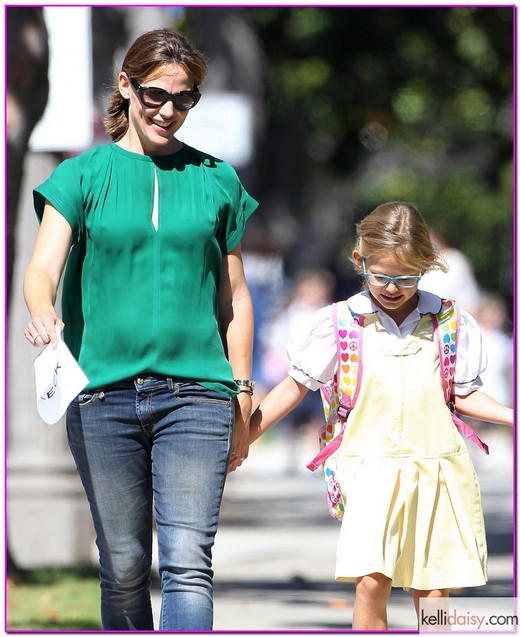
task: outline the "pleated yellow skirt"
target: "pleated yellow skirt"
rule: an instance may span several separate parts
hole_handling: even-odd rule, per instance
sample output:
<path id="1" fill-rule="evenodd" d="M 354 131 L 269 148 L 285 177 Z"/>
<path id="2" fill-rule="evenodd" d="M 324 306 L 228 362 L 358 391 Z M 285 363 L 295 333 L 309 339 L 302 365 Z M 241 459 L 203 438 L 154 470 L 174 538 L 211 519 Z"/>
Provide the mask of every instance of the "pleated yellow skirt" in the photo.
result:
<path id="1" fill-rule="evenodd" d="M 487 555 L 485 534 L 478 483 L 466 450 L 455 457 L 436 459 L 386 458 L 350 458 L 341 475 L 345 498 L 345 513 L 337 549 L 336 579 L 341 580 L 354 580 L 360 576 L 372 573 L 381 573 L 391 579 L 394 587 L 412 588 L 422 590 L 471 587 L 485 584 L 487 579 L 486 566 Z"/>
<path id="2" fill-rule="evenodd" d="M 424 315 L 412 335 L 400 339 L 385 332 L 376 318 L 367 318 L 364 330 L 363 373 L 361 388 L 355 407 L 346 424 L 345 434 L 338 455 L 338 478 L 344 499 L 345 509 L 337 551 L 336 577 L 340 580 L 352 580 L 371 573 L 381 573 L 393 580 L 393 586 L 423 590 L 479 586 L 486 583 L 487 550 L 479 485 L 465 442 L 454 425 L 444 400 L 440 378 L 439 360 L 430 316 Z"/>

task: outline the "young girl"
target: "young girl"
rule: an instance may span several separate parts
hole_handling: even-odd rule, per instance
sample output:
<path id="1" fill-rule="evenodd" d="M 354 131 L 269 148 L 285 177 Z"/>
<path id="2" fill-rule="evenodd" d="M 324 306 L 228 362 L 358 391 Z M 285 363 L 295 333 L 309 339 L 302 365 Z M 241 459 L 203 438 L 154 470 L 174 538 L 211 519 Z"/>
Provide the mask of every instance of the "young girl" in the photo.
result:
<path id="1" fill-rule="evenodd" d="M 431 316 L 440 312 L 441 300 L 438 296 L 416 289 L 421 275 L 433 268 L 446 269 L 431 243 L 427 225 L 414 204 L 391 202 L 380 205 L 357 225 L 357 242 L 351 258 L 368 289 L 347 299 L 351 313 L 365 315 L 363 338 L 363 378 L 356 404 L 348 420 L 338 456 L 338 476 L 345 508 L 337 552 L 336 579 L 356 582 L 352 629 L 357 630 L 387 630 L 386 606 L 392 586 L 413 590 L 416 611 L 421 597 L 448 597 L 449 589 L 483 585 L 486 581 L 486 543 L 479 487 L 465 443 L 455 426 L 444 400 L 439 368 L 439 360 Z M 251 420 L 251 442 L 283 418 L 301 401 L 309 389 L 316 390 L 334 376 L 337 357 L 332 311 L 331 306 L 318 310 L 309 329 L 291 342 L 288 353 L 292 364 L 289 374 L 262 401 Z M 488 421 L 513 425 L 513 411 L 481 392 L 479 375 L 486 365 L 477 324 L 471 316 L 461 310 L 459 341 L 453 389 L 456 410 L 461 414 Z"/>

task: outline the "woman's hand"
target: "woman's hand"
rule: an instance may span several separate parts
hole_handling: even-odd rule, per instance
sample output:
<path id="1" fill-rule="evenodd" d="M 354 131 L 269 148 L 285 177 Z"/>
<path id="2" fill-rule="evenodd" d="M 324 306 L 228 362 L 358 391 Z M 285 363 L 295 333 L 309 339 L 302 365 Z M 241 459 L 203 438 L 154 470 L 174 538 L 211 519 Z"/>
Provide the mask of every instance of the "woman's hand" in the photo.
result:
<path id="1" fill-rule="evenodd" d="M 39 347 L 47 345 L 50 341 L 55 349 L 58 345 L 58 331 L 63 332 L 64 324 L 60 317 L 54 311 L 50 311 L 40 315 L 34 316 L 27 325 L 24 331 L 24 335 L 29 342 L 35 347 Z"/>
<path id="2" fill-rule="evenodd" d="M 233 444 L 228 472 L 235 471 L 243 462 L 248 457 L 249 451 L 249 421 L 252 409 L 252 397 L 246 392 L 241 392 L 236 396 Z"/>

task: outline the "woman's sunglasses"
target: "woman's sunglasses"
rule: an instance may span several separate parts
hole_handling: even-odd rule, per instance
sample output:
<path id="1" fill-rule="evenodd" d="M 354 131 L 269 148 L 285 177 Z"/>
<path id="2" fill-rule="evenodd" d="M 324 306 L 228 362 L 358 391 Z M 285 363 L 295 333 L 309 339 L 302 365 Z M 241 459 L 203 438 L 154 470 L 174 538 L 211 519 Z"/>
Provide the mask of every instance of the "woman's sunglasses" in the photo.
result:
<path id="1" fill-rule="evenodd" d="M 168 101 L 171 100 L 175 109 L 180 110 L 188 110 L 194 107 L 200 99 L 201 95 L 197 86 L 192 90 L 186 90 L 173 93 L 169 93 L 164 89 L 156 87 L 146 87 L 142 86 L 134 79 L 130 77 L 130 82 L 136 91 L 142 103 L 146 106 L 152 108 L 159 108 Z"/>

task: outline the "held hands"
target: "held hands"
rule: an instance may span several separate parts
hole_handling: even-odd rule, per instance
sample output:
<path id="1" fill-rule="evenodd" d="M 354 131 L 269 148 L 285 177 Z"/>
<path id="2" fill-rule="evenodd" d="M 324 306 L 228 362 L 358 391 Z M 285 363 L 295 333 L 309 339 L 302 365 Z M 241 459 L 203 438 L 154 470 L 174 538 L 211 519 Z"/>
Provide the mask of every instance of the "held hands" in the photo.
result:
<path id="1" fill-rule="evenodd" d="M 243 461 L 248 457 L 249 451 L 249 420 L 251 415 L 252 405 L 252 397 L 247 392 L 241 392 L 236 396 L 235 417 L 233 440 L 233 444 L 228 471 L 228 473 L 232 472 L 242 465 Z"/>
<path id="2" fill-rule="evenodd" d="M 55 349 L 58 345 L 58 337 L 57 330 L 63 331 L 64 323 L 54 311 L 34 316 L 27 325 L 24 331 L 25 338 L 35 347 L 39 347 L 47 345 L 50 341 Z"/>
<path id="3" fill-rule="evenodd" d="M 289 376 L 287 376 L 264 397 L 251 416 L 251 400 L 247 394 L 239 394 L 239 396 L 246 396 L 248 400 L 247 423 L 246 427 L 240 427 L 240 414 L 236 414 L 235 435 L 246 436 L 235 443 L 231 459 L 229 471 L 233 471 L 242 464 L 248 454 L 249 445 L 258 439 L 268 430 L 279 422 L 299 404 L 308 392 L 307 388 Z M 244 448 L 246 452 L 242 454 L 239 450 Z"/>

